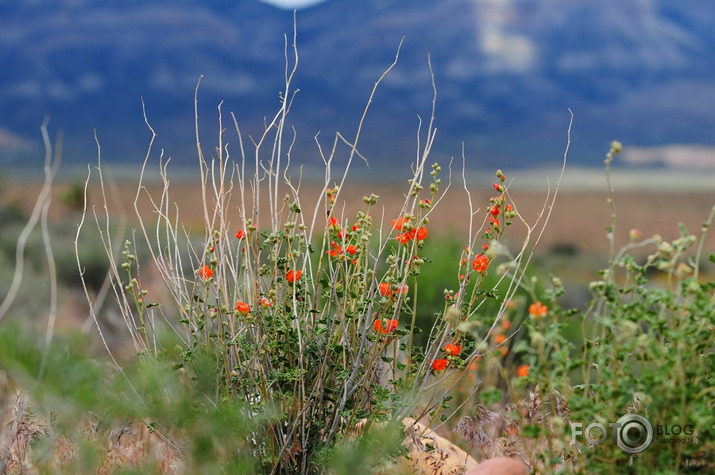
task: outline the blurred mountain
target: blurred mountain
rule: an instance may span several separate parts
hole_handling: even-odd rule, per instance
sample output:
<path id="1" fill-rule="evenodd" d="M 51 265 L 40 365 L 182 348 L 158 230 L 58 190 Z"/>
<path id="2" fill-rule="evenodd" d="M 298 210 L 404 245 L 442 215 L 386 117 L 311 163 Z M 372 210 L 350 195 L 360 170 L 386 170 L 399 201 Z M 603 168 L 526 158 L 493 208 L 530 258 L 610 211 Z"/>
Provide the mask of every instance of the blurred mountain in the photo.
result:
<path id="1" fill-rule="evenodd" d="M 612 138 L 640 148 L 673 145 L 715 146 L 715 28 L 715 3 L 692 0 L 374 0 L 331 0 L 297 12 L 299 64 L 294 86 L 300 89 L 293 106 L 291 123 L 299 133 L 294 158 L 308 164 L 321 163 L 313 136 L 328 147 L 336 131 L 352 136 L 372 86 L 393 59 L 404 36 L 398 64 L 377 92 L 362 139 L 361 151 L 377 163 L 405 164 L 415 156 L 419 118 L 429 120 L 432 98 L 429 53 L 437 89 L 435 156 L 458 156 L 464 141 L 467 159 L 475 166 L 517 167 L 559 164 L 565 142 L 570 108 L 575 114 L 571 163 L 598 166 Z M 95 129 L 106 161 L 136 163 L 142 160 L 150 134 L 143 120 L 141 98 L 160 146 L 179 163 L 194 163 L 194 90 L 202 74 L 199 102 L 202 142 L 209 152 L 217 134 L 217 105 L 223 100 L 224 126 L 232 129 L 231 111 L 246 134 L 259 135 L 264 119 L 276 112 L 284 74 L 284 34 L 291 43 L 293 14 L 254 0 L 161 0 L 0 0 L 0 164 L 6 167 L 26 164 L 27 157 L 41 157 L 39 126 L 45 116 L 51 117 L 51 130 L 64 133 L 65 160 L 84 164 L 96 157 Z"/>

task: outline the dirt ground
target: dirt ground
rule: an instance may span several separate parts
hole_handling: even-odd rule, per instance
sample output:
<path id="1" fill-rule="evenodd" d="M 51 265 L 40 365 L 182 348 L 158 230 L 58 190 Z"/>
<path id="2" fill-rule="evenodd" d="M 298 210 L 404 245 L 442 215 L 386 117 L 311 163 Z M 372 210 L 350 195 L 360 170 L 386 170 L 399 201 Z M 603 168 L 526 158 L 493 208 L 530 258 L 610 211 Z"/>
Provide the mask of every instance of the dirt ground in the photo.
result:
<path id="1" fill-rule="evenodd" d="M 668 241 L 679 236 L 678 223 L 684 223 L 691 233 L 698 234 L 715 203 L 715 192 L 693 192 L 615 191 L 616 218 L 616 246 L 627 243 L 630 229 L 639 229 L 643 238 L 658 234 Z M 605 228 L 609 225 L 611 212 L 605 191 L 585 191 L 561 190 L 558 195 L 545 230 L 538 244 L 541 254 L 560 249 L 573 253 L 586 252 L 600 254 L 609 251 Z M 361 182 L 344 185 L 335 206 L 335 214 L 353 223 L 355 213 L 366 208 L 361 198 L 372 193 L 380 197 L 371 213 L 375 222 L 382 221 L 388 231 L 390 220 L 398 217 L 408 188 L 407 183 Z M 430 236 L 450 236 L 468 241 L 470 207 L 468 196 L 464 189 L 454 186 L 433 206 L 428 227 Z M 200 183 L 182 180 L 171 183 L 168 201 L 172 215 L 179 209 L 179 219 L 186 225 L 198 230 L 202 224 L 203 209 Z M 521 191 L 512 187 L 510 194 L 514 207 L 526 223 L 533 224 L 544 221 L 546 214 L 539 218 L 547 198 L 546 190 Z M 133 205 L 136 193 L 136 183 L 124 182 L 107 186 L 111 216 L 115 219 L 123 213 L 131 223 L 137 221 Z M 29 212 L 40 189 L 39 182 L 5 182 L 4 190 L 0 190 L 0 199 L 16 204 Z M 67 203 L 67 191 L 78 184 L 56 183 L 53 192 L 52 216 L 57 219 L 78 219 Z M 482 225 L 489 197 L 497 194 L 488 186 L 470 189 L 473 210 L 475 231 Z M 310 218 L 322 191 L 322 184 L 303 184 L 300 190 L 301 204 L 305 218 Z M 155 214 L 149 196 L 157 202 L 161 194 L 161 184 L 153 183 L 141 192 L 138 205 L 143 218 L 149 221 Z M 227 210 L 229 222 L 238 229 L 242 222 L 239 208 L 240 198 L 238 190 L 234 190 Z M 516 247 L 526 234 L 526 227 L 517 217 L 506 233 L 510 246 Z M 101 191 L 96 183 L 89 187 L 89 206 L 102 211 Z M 706 241 L 706 251 L 715 252 L 715 233 L 711 232 Z M 267 200 L 262 200 L 264 218 L 269 218 Z M 291 190 L 281 187 L 277 196 L 281 199 Z M 321 203 L 319 214 L 325 213 Z"/>

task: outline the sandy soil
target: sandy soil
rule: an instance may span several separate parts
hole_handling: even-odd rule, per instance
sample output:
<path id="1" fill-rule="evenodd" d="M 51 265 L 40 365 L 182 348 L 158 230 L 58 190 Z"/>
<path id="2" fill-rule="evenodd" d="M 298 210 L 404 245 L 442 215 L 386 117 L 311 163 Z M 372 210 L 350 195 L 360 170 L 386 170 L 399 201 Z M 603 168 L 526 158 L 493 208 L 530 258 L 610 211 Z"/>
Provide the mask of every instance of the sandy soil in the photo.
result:
<path id="1" fill-rule="evenodd" d="M 698 234 L 704 221 L 715 203 L 715 192 L 660 193 L 653 191 L 616 191 L 615 200 L 617 214 L 616 245 L 627 244 L 630 229 L 639 229 L 644 238 L 659 233 L 666 241 L 678 237 L 678 223 L 683 222 L 691 232 Z M 584 191 L 562 190 L 558 196 L 547 226 L 538 245 L 545 254 L 557 247 L 569 247 L 578 252 L 605 253 L 608 249 L 605 227 L 610 223 L 610 211 L 605 191 Z M 374 193 L 381 197 L 371 212 L 375 221 L 382 220 L 388 230 L 390 221 L 399 215 L 408 188 L 406 182 L 393 184 L 360 182 L 346 185 L 339 196 L 335 209 L 336 214 L 352 222 L 357 211 L 366 209 L 361 197 Z M 466 191 L 453 186 L 435 206 L 430 216 L 429 230 L 430 236 L 453 236 L 468 241 L 470 206 Z M 171 184 L 169 199 L 171 214 L 179 210 L 180 221 L 194 229 L 201 229 L 203 210 L 200 183 L 181 180 Z M 521 191 L 514 188 L 511 192 L 512 203 L 526 223 L 536 223 L 547 199 L 547 191 Z M 123 213 L 132 223 L 137 221 L 133 206 L 136 193 L 136 183 L 123 182 L 109 187 L 110 208 L 113 219 Z M 0 193 L 0 198 L 30 211 L 41 184 L 34 182 L 9 182 Z M 56 183 L 51 214 L 56 219 L 77 219 L 63 199 L 72 184 Z M 489 186 L 470 190 L 473 209 L 475 213 L 474 226 L 481 227 L 489 197 L 495 194 Z M 161 185 L 152 183 L 141 194 L 137 204 L 145 220 L 156 215 L 149 197 L 158 202 L 161 195 Z M 306 220 L 311 216 L 322 191 L 319 184 L 304 184 L 300 190 L 301 203 Z M 238 229 L 241 225 L 240 198 L 238 191 L 234 190 L 227 210 L 229 222 Z M 506 232 L 511 245 L 521 242 L 526 233 L 526 226 L 517 219 Z M 89 206 L 102 211 L 101 190 L 94 183 L 89 190 Z M 706 248 L 711 252 L 715 251 L 715 232 L 707 237 Z M 264 218 L 269 218 L 268 201 L 262 202 Z M 277 194 L 281 200 L 289 190 L 282 187 Z M 319 214 L 326 212 L 321 204 Z"/>

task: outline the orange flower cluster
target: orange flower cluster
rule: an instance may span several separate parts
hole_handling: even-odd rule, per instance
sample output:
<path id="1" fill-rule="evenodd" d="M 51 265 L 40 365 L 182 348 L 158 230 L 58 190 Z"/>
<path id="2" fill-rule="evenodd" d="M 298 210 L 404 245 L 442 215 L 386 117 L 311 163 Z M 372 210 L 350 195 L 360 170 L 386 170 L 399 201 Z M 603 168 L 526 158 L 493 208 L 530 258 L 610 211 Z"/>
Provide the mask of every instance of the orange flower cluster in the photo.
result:
<path id="1" fill-rule="evenodd" d="M 449 364 L 449 360 L 446 358 L 438 358 L 433 360 L 431 364 L 431 368 L 435 371 L 441 371 L 446 369 Z M 457 356 L 461 351 L 461 345 L 451 343 L 446 345 L 444 349 L 445 353 L 449 356 Z"/>
<path id="2" fill-rule="evenodd" d="M 536 319 L 545 317 L 548 313 L 548 309 L 546 305 L 542 304 L 539 300 L 529 306 L 529 313 L 531 317 Z"/>
<path id="3" fill-rule="evenodd" d="M 331 248 L 329 251 L 325 252 L 332 257 L 336 257 L 343 253 L 343 248 L 334 241 L 332 241 L 331 244 Z"/>
<path id="4" fill-rule="evenodd" d="M 412 229 L 408 231 L 397 236 L 396 239 L 402 244 L 406 244 L 414 240 L 421 241 L 428 237 L 428 231 L 426 227 L 421 227 L 418 229 Z"/>
<path id="5" fill-rule="evenodd" d="M 333 241 L 330 244 L 330 249 L 326 253 L 330 256 L 335 258 L 347 254 L 354 257 L 359 252 L 359 248 L 352 244 L 343 247 L 339 242 Z M 327 227 L 328 231 L 334 235 L 336 239 L 343 243 L 350 238 L 349 232 L 341 227 L 339 220 L 333 216 L 328 217 Z M 357 232 L 361 228 L 356 224 L 351 227 L 353 233 Z M 353 258 L 351 262 L 354 266 L 358 263 L 357 259 Z"/>
<path id="6" fill-rule="evenodd" d="M 204 265 L 204 266 L 198 269 L 198 274 L 202 279 L 206 280 L 210 279 L 213 275 L 213 271 L 209 265 Z"/>
<path id="7" fill-rule="evenodd" d="M 387 319 L 385 326 L 382 319 L 378 319 L 374 321 L 373 326 L 376 332 L 384 334 L 391 333 L 397 328 L 398 324 L 398 319 Z"/>
<path id="8" fill-rule="evenodd" d="M 346 252 L 351 255 L 355 255 L 358 251 L 357 247 L 353 245 L 348 245 L 345 249 L 334 241 L 331 241 L 331 249 L 325 252 L 332 257 L 337 257 L 344 254 Z"/>
<path id="9" fill-rule="evenodd" d="M 401 217 L 399 218 L 391 221 L 393 228 L 397 230 L 402 230 L 404 225 L 409 222 L 409 218 L 405 217 Z"/>
<path id="10" fill-rule="evenodd" d="M 381 282 L 378 286 L 379 291 L 382 296 L 388 297 L 393 295 L 392 284 L 385 282 Z M 404 285 L 396 286 L 395 292 L 397 295 L 409 292 L 409 286 L 406 284 L 402 284 Z"/>
<path id="11" fill-rule="evenodd" d="M 414 240 L 421 241 L 428 237 L 428 231 L 426 227 L 419 227 L 421 228 L 407 230 L 403 233 L 397 236 L 396 239 L 402 244 L 406 244 Z M 410 222 L 411 218 L 407 216 L 392 220 L 392 225 L 395 230 L 402 231 L 406 224 Z"/>

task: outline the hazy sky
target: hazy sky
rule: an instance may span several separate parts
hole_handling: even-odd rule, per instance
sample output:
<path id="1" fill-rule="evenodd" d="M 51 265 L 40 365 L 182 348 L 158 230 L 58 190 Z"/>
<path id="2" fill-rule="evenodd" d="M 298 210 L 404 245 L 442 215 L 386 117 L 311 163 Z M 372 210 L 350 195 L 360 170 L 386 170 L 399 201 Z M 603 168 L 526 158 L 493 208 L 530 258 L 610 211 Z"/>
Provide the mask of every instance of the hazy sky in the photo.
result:
<path id="1" fill-rule="evenodd" d="M 290 9 L 294 9 L 307 7 L 313 5 L 327 1 L 328 0 L 259 0 L 265 3 L 271 4 L 281 8 Z"/>

